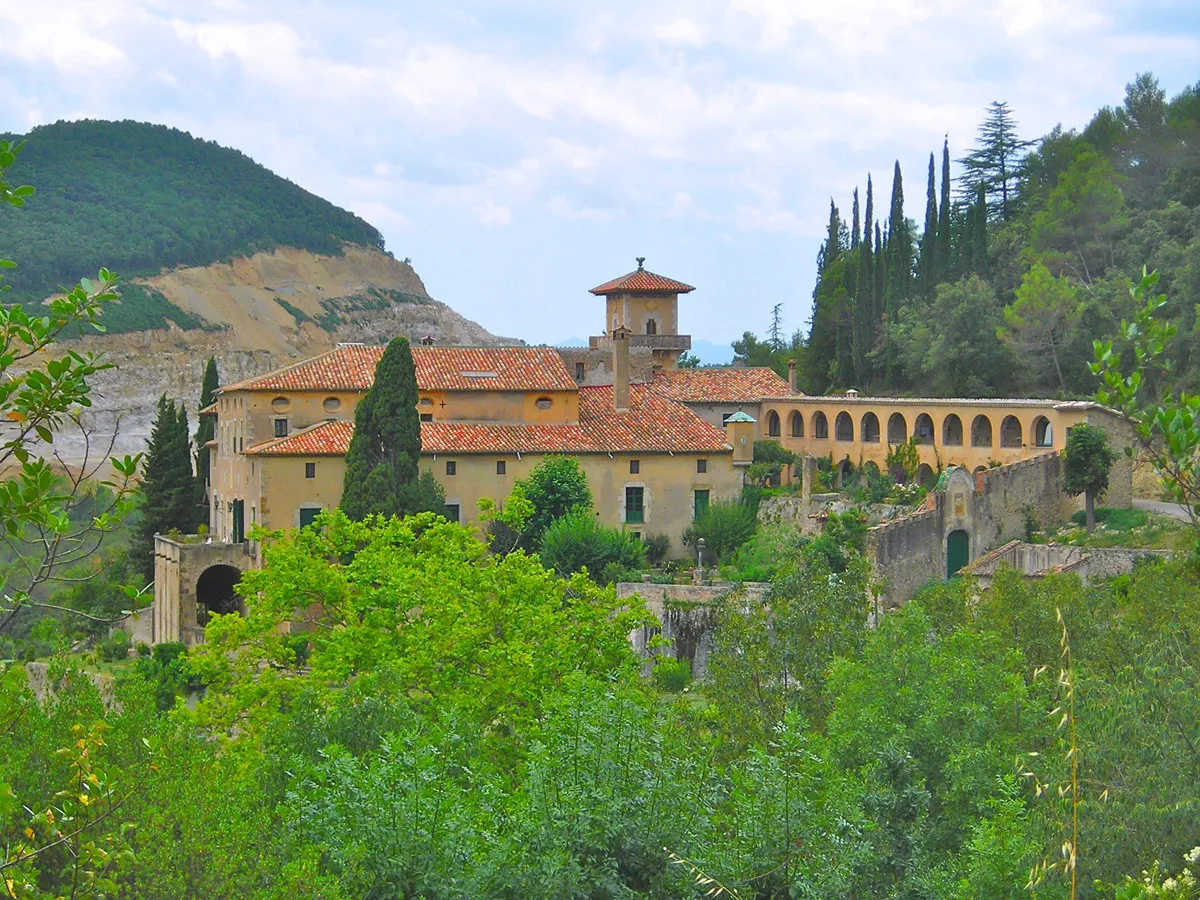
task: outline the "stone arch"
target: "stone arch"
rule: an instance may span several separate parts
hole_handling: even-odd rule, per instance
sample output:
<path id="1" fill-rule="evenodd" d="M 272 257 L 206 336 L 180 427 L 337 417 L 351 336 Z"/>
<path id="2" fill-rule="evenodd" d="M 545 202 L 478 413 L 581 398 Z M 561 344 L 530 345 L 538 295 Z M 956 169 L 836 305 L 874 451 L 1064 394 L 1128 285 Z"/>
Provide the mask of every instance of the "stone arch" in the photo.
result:
<path id="1" fill-rule="evenodd" d="M 837 471 L 838 477 L 838 486 L 845 485 L 848 479 L 853 475 L 854 467 L 848 456 L 842 460 L 838 465 Z"/>
<path id="2" fill-rule="evenodd" d="M 887 442 L 890 444 L 900 444 L 907 441 L 908 435 L 907 423 L 904 417 L 901 413 L 897 412 L 891 415 L 888 420 L 887 431 Z"/>
<path id="3" fill-rule="evenodd" d="M 818 411 L 814 414 L 812 422 L 814 439 L 828 439 L 828 423 L 827 418 L 823 411 Z"/>
<path id="4" fill-rule="evenodd" d="M 835 420 L 835 441 L 852 442 L 854 439 L 854 431 L 852 419 L 846 411 L 839 412 Z"/>
<path id="5" fill-rule="evenodd" d="M 873 443 L 880 443 L 880 424 L 878 418 L 874 412 L 868 412 L 863 415 L 860 425 L 860 434 L 862 442 Z"/>
<path id="6" fill-rule="evenodd" d="M 947 578 L 954 578 L 970 561 L 970 535 L 965 529 L 957 529 L 950 532 L 947 538 L 946 550 L 947 570 Z"/>
<path id="7" fill-rule="evenodd" d="M 918 469 L 916 477 L 916 482 L 921 485 L 928 485 L 933 479 L 935 474 L 933 469 L 928 463 L 921 463 Z"/>
<path id="8" fill-rule="evenodd" d="M 951 413 L 944 418 L 942 431 L 943 433 L 942 442 L 944 446 L 962 446 L 963 440 L 963 427 L 961 418 L 957 414 Z"/>
<path id="9" fill-rule="evenodd" d="M 1023 443 L 1023 430 L 1020 422 L 1014 415 L 1007 415 L 1001 423 L 1001 447 L 1008 448 L 1020 448 Z"/>
<path id="10" fill-rule="evenodd" d="M 981 414 L 976 416 L 972 423 L 971 430 L 971 442 L 973 447 L 989 447 L 993 446 L 993 429 L 991 421 L 986 415 Z"/>
<path id="11" fill-rule="evenodd" d="M 225 614 L 242 612 L 242 602 L 235 589 L 242 575 L 241 570 L 231 565 L 223 564 L 214 564 L 205 569 L 197 579 L 195 590 L 199 624 L 204 624 L 208 614 Z M 201 610 L 206 612 L 203 616 Z"/>
<path id="12" fill-rule="evenodd" d="M 932 444 L 934 441 L 934 426 L 932 418 L 928 413 L 920 413 L 915 420 L 913 431 L 913 439 L 915 443 L 922 444 Z"/>
<path id="13" fill-rule="evenodd" d="M 793 411 L 789 417 L 789 427 L 790 435 L 794 438 L 800 438 L 804 437 L 804 422 L 802 414 L 798 411 Z"/>
<path id="14" fill-rule="evenodd" d="M 768 413 L 767 420 L 767 433 L 769 437 L 779 437 L 781 433 L 780 419 L 778 413 L 773 410 Z"/>
<path id="15" fill-rule="evenodd" d="M 974 476 L 987 471 L 987 467 L 983 465 L 977 465 L 973 471 Z"/>
<path id="16" fill-rule="evenodd" d="M 1053 426 L 1046 416 L 1037 416 L 1032 423 L 1032 433 L 1034 445 L 1040 448 L 1049 448 L 1053 446 L 1054 441 Z"/>

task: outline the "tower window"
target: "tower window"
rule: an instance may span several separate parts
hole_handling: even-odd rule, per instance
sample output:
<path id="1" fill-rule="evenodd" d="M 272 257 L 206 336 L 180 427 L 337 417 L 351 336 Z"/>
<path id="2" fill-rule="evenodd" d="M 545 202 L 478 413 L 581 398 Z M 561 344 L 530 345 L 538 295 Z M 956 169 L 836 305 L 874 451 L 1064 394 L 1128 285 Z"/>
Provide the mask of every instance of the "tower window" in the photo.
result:
<path id="1" fill-rule="evenodd" d="M 653 319 L 648 319 L 646 325 L 646 335 L 652 335 L 657 334 L 657 322 Z"/>
<path id="2" fill-rule="evenodd" d="M 315 463 L 309 462 L 305 464 L 305 479 L 311 479 L 315 478 Z"/>
<path id="3" fill-rule="evenodd" d="M 445 470 L 445 474 L 448 476 L 452 476 L 456 475 L 456 461 L 446 461 Z"/>
<path id="4" fill-rule="evenodd" d="M 575 377 L 577 381 L 583 381 L 585 378 L 585 365 L 582 361 L 575 364 Z"/>
<path id="5" fill-rule="evenodd" d="M 707 473 L 707 459 L 697 459 L 697 468 L 696 470 L 698 474 L 703 474 Z"/>
<path id="6" fill-rule="evenodd" d="M 506 460 L 498 460 L 496 463 L 496 475 L 506 475 Z"/>
<path id="7" fill-rule="evenodd" d="M 630 474 L 640 474 L 640 460 L 630 460 L 629 465 L 629 470 Z"/>
<path id="8" fill-rule="evenodd" d="M 288 420 L 285 418 L 276 418 L 274 421 L 274 436 L 277 438 L 286 437 L 288 434 Z"/>

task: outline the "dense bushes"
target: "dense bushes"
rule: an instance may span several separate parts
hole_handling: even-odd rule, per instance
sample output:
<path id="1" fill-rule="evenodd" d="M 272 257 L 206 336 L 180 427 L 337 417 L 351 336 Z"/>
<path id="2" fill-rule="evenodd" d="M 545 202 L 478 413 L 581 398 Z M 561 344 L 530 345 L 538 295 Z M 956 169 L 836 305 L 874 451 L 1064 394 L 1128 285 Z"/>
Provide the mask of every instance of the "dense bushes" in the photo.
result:
<path id="1" fill-rule="evenodd" d="M 697 549 L 700 538 L 704 539 L 706 560 L 711 563 L 727 562 L 734 552 L 754 535 L 757 524 L 757 512 L 753 505 L 742 500 L 715 500 L 708 506 L 682 534 L 683 544 Z"/>
<path id="2" fill-rule="evenodd" d="M 543 563 L 563 577 L 585 569 L 592 577 L 604 583 L 611 583 L 624 574 L 641 567 L 645 560 L 645 551 L 639 539 L 631 533 L 601 525 L 589 510 L 579 509 L 552 522 L 542 537 L 540 555 Z"/>

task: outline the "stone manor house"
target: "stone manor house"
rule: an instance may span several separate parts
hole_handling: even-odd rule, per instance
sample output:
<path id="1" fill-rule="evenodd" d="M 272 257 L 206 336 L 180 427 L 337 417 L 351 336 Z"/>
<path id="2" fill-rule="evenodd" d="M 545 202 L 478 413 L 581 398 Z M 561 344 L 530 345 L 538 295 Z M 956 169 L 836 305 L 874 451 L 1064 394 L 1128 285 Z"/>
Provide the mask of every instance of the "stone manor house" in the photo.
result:
<path id="1" fill-rule="evenodd" d="M 432 473 L 445 488 L 447 517 L 473 525 L 480 499 L 500 500 L 549 453 L 578 458 L 590 484 L 599 521 L 644 535 L 665 534 L 671 541 L 670 555 L 682 555 L 681 533 L 712 500 L 738 496 L 756 439 L 769 437 L 802 454 L 832 457 L 838 466 L 883 464 L 889 445 L 915 437 L 928 472 L 951 464 L 974 470 L 1062 449 L 1069 426 L 1112 417 L 1095 404 L 1029 400 L 862 399 L 855 394 L 812 398 L 797 391 L 794 364 L 786 381 L 767 368 L 738 367 L 681 369 L 677 363 L 692 339 L 678 332 L 679 298 L 694 287 L 647 271 L 639 258 L 636 270 L 590 290 L 605 301 L 604 333 L 582 348 L 413 346 L 422 440 L 421 469 Z M 323 355 L 221 388 L 215 403 L 201 413 L 216 417 L 215 439 L 211 442 L 210 527 L 208 540 L 157 538 L 153 641 L 202 640 L 200 608 L 225 612 L 238 608 L 232 589 L 242 571 L 259 563 L 258 548 L 246 536 L 257 525 L 271 530 L 304 527 L 321 511 L 339 505 L 356 404 L 370 386 L 384 348 L 345 343 Z"/>

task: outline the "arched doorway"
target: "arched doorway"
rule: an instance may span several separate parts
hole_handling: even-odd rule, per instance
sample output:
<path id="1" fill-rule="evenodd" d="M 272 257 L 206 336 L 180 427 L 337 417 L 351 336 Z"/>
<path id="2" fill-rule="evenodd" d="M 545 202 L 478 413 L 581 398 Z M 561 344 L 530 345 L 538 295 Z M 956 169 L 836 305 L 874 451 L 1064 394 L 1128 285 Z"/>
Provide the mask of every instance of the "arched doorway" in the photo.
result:
<path id="1" fill-rule="evenodd" d="M 854 439 L 854 431 L 851 418 L 847 412 L 843 411 L 838 414 L 835 420 L 835 440 L 842 442 L 852 442 Z"/>
<path id="2" fill-rule="evenodd" d="M 919 485 L 926 486 L 930 486 L 934 479 L 935 473 L 932 467 L 926 463 L 921 463 L 918 469 L 916 480 Z"/>
<path id="3" fill-rule="evenodd" d="M 943 425 L 943 438 L 942 443 L 946 446 L 961 446 L 963 442 L 963 427 L 961 419 L 957 414 L 951 413 L 944 418 Z"/>
<path id="4" fill-rule="evenodd" d="M 790 433 L 793 438 L 804 438 L 804 422 L 802 414 L 798 411 L 793 411 L 790 415 L 789 419 L 790 425 Z"/>
<path id="5" fill-rule="evenodd" d="M 235 589 L 241 577 L 241 571 L 233 566 L 220 564 L 212 566 L 202 572 L 196 584 L 197 619 L 200 624 L 205 624 L 209 614 L 221 614 L 238 613 L 242 611 L 241 599 L 236 593 Z"/>
<path id="6" fill-rule="evenodd" d="M 889 444 L 900 444 L 906 442 L 908 437 L 907 424 L 902 414 L 897 412 L 892 414 L 889 418 L 887 428 L 887 440 Z"/>
<path id="7" fill-rule="evenodd" d="M 1033 432 L 1035 445 L 1040 448 L 1049 448 L 1053 446 L 1054 437 L 1053 434 L 1053 427 L 1049 420 L 1043 416 L 1038 416 L 1033 423 Z"/>
<path id="8" fill-rule="evenodd" d="M 973 447 L 991 447 L 993 443 L 992 421 L 986 416 L 981 414 L 976 416 L 972 424 L 971 437 Z"/>
<path id="9" fill-rule="evenodd" d="M 947 578 L 953 578 L 970 562 L 970 539 L 967 531 L 959 529 L 951 532 L 947 539 L 946 557 L 947 561 Z"/>
<path id="10" fill-rule="evenodd" d="M 932 417 L 926 413 L 920 413 L 915 422 L 913 434 L 914 442 L 920 444 L 934 444 L 934 427 Z"/>
<path id="11" fill-rule="evenodd" d="M 875 413 L 871 412 L 867 412 L 862 418 L 860 427 L 861 441 L 869 443 L 879 443 L 880 439 L 880 423 Z"/>

